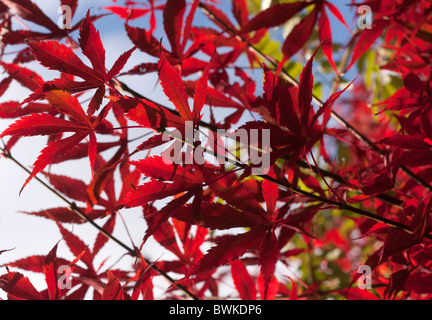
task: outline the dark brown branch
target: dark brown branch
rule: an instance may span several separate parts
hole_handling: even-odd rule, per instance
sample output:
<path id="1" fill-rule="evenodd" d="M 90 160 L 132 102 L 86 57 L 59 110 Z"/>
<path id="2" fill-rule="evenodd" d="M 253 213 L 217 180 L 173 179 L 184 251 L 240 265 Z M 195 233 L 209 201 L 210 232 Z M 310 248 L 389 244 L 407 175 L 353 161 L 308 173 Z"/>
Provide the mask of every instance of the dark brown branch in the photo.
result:
<path id="1" fill-rule="evenodd" d="M 383 217 L 371 212 L 358 208 L 351 206 L 346 203 L 340 202 L 322 197 L 306 191 L 287 183 L 282 182 L 274 178 L 267 175 L 263 175 L 259 177 L 261 177 L 278 185 L 286 189 L 320 202 L 328 204 L 340 210 L 346 210 L 357 214 L 386 224 L 406 231 L 411 233 L 412 231 L 409 226 L 387 218 Z M 432 240 L 432 235 L 426 234 L 424 237 Z"/>

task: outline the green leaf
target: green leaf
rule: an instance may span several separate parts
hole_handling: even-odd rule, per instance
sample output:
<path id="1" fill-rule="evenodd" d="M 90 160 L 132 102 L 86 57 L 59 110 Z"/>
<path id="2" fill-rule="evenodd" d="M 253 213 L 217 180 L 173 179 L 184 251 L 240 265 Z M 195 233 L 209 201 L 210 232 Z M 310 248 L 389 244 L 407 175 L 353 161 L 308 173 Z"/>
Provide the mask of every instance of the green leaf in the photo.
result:
<path id="1" fill-rule="evenodd" d="M 280 49 L 280 44 L 279 42 L 272 39 L 269 33 L 266 33 L 266 34 L 261 40 L 258 44 L 254 45 L 256 49 L 265 54 L 274 58 L 279 61 L 282 60 L 283 56 Z M 259 67 L 258 65 L 255 66 Z"/>

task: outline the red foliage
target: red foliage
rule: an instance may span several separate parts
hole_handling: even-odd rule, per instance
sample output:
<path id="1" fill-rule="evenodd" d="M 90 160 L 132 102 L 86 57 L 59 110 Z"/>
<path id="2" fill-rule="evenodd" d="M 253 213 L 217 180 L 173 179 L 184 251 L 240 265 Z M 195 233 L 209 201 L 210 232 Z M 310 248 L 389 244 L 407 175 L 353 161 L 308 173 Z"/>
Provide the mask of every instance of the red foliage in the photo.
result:
<path id="1" fill-rule="evenodd" d="M 374 13 L 371 28 L 352 32 L 348 42 L 339 44 L 351 55 L 339 58 L 330 18 L 351 32 L 341 8 L 326 0 L 302 1 L 274 4 L 263 10 L 253 10 L 254 1 L 232 0 L 230 8 L 208 0 L 131 1 L 102 8 L 120 21 L 125 38 L 133 44 L 107 68 L 104 40 L 95 24 L 107 16 L 87 12 L 76 25 L 62 29 L 31 0 L 0 0 L 1 53 L 4 76 L 0 83 L 0 95 L 5 95 L 14 81 L 32 93 L 18 101 L 0 102 L 0 118 L 17 120 L 1 133 L 3 157 L 19 161 L 12 156 L 13 148 L 22 137 L 44 136 L 48 139 L 20 191 L 35 177 L 43 176 L 52 190 L 68 205 L 24 213 L 53 220 L 74 257 L 72 261 L 57 256 L 58 242 L 45 256 L 35 255 L 4 264 L 6 271 L 0 278 L 0 287 L 10 299 L 52 300 L 93 298 L 107 300 L 154 299 L 154 282 L 161 277 L 173 284 L 164 293 L 164 298 L 194 298 L 223 297 L 222 285 L 231 280 L 233 291 L 227 295 L 247 300 L 284 298 L 301 299 L 330 297 L 352 299 L 432 299 L 432 251 L 432 89 L 432 4 L 425 0 L 364 0 Z M 140 246 L 130 247 L 113 235 L 114 228 L 124 213 L 137 208 L 147 224 Z M 95 267 L 95 258 L 110 239 L 136 260 L 129 270 Z M 163 105 L 129 88 L 126 77 L 144 78 L 156 72 L 162 91 L 171 105 Z M 72 173 L 52 174 L 49 169 L 67 161 L 88 158 L 91 176 L 89 183 Z M 293 19 L 299 19 L 279 45 L 280 62 L 265 50 L 270 33 Z M 98 232 L 93 246 L 89 246 L 64 224 L 89 224 Z M 156 262 L 145 259 L 146 242 L 151 238 L 175 257 L 170 261 L 162 255 Z M 322 102 L 315 91 L 320 70 L 335 86 Z M 39 292 L 28 278 L 14 268 L 44 274 L 47 289 Z M 371 269 L 372 288 L 362 289 L 357 271 L 363 264 Z M 252 148 L 269 157 L 264 173 L 256 174 Z M 246 133 L 250 140 L 233 148 L 218 130 L 231 131 L 227 138 Z M 32 62 L 60 75 L 52 81 L 34 71 Z M 296 58 L 305 63 L 297 81 L 289 73 Z M 128 71 L 124 69 L 138 52 L 148 56 Z M 382 81 L 375 97 L 371 89 L 371 72 Z M 71 282 L 60 284 L 62 266 L 69 268 Z M 70 7 L 72 15 L 77 15 L 78 0 L 58 3 Z M 270 131 L 269 140 L 252 140 L 254 133 Z M 356 65 L 361 76 L 350 79 Z M 143 133 L 132 139 L 132 129 Z M 249 69 L 241 68 L 245 56 Z M 386 83 L 385 75 L 397 80 Z M 0 250 L 3 259 L 10 250 Z M 111 157 L 101 155 L 109 149 Z M 328 63 L 330 72 L 322 71 Z M 16 28 L 18 22 L 26 28 Z"/>

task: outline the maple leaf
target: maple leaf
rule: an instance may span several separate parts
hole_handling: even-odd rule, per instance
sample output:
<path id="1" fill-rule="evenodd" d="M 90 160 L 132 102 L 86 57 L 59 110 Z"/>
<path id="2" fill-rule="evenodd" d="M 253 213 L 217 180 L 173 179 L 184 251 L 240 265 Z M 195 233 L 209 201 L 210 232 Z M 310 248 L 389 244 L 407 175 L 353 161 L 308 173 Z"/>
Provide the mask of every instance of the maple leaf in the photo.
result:
<path id="1" fill-rule="evenodd" d="M 58 227 L 60 232 L 65 240 L 67 245 L 71 252 L 75 256 L 82 256 L 81 260 L 90 270 L 94 270 L 93 267 L 93 260 L 95 255 L 91 252 L 87 245 L 77 236 L 65 228 L 59 223 L 57 222 Z M 80 255 L 84 252 L 84 255 Z"/>
<path id="2" fill-rule="evenodd" d="M 248 24 L 249 18 L 249 11 L 247 3 L 245 0 L 233 1 L 231 12 L 239 26 L 236 26 L 227 15 L 227 14 L 211 4 L 207 5 L 201 4 L 201 8 L 204 8 L 211 20 L 224 31 L 222 34 L 212 29 L 206 28 L 196 28 L 195 31 L 196 41 L 201 45 L 212 46 L 212 43 L 223 43 L 224 46 L 232 47 L 232 51 L 224 54 L 217 55 L 219 62 L 222 66 L 227 66 L 237 60 L 243 52 L 246 54 L 249 61 L 250 66 L 253 67 L 254 63 L 259 61 L 257 57 L 249 49 L 249 45 L 258 44 L 265 34 L 265 30 L 257 32 L 251 36 L 247 33 L 245 33 L 241 30 Z M 238 39 L 235 37 L 231 37 L 236 34 L 241 34 L 242 39 Z M 225 31 L 229 31 L 228 36 L 224 35 Z"/>
<path id="3" fill-rule="evenodd" d="M 74 132 L 72 136 L 59 140 L 52 141 L 47 144 L 46 148 L 42 150 L 40 155 L 34 164 L 33 169 L 23 186 L 21 190 L 40 172 L 57 158 L 74 148 L 77 144 L 90 135 L 89 152 L 90 165 L 93 172 L 94 164 L 94 160 L 96 152 L 96 142 L 95 129 L 99 124 L 100 118 L 93 123 L 88 119 L 81 106 L 78 100 L 67 92 L 60 90 L 52 90 L 45 94 L 46 98 L 55 110 L 70 117 L 71 121 L 66 120 L 52 116 L 48 114 L 32 114 L 18 120 L 3 132 L 0 137 L 9 135 L 22 137 L 25 136 L 48 135 L 65 132 Z"/>
<path id="4" fill-rule="evenodd" d="M 38 291 L 36 289 L 29 280 L 29 279 L 22 274 L 18 272 L 9 272 L 1 276 L 0 277 L 0 288 L 6 292 L 7 292 L 9 297 L 16 299 L 27 300 L 46 300 L 46 298 Z"/>
<path id="5" fill-rule="evenodd" d="M 373 169 L 369 170 L 359 173 L 359 180 L 360 186 L 364 194 L 368 195 L 384 193 L 385 192 L 392 189 L 394 185 L 397 169 L 384 168 L 380 169 L 376 168 L 378 169 Z"/>
<path id="6" fill-rule="evenodd" d="M 134 287 L 133 290 L 131 297 L 131 300 L 137 300 L 139 296 L 140 292 L 145 300 L 154 300 L 152 279 L 153 273 L 150 265 L 145 268 L 143 267 L 138 271 L 139 275 Z"/>
<path id="7" fill-rule="evenodd" d="M 262 229 L 256 228 L 252 230 L 241 234 L 226 236 L 216 240 L 216 246 L 213 247 L 200 259 L 197 267 L 193 273 L 195 273 L 216 268 L 219 266 L 227 264 L 241 257 L 251 248 L 258 247 L 267 232 Z M 231 245 L 235 242 L 235 246 Z"/>
<path id="8" fill-rule="evenodd" d="M 42 217 L 63 223 L 82 224 L 87 222 L 73 212 L 67 207 L 58 207 L 56 208 L 50 208 L 35 212 L 26 212 L 22 211 L 21 213 L 26 214 Z M 95 209 L 86 213 L 86 215 L 91 219 L 95 220 L 106 216 L 106 210 Z M 86 212 L 86 208 L 82 207 L 77 208 L 83 212 Z"/>
<path id="9" fill-rule="evenodd" d="M 332 36 L 329 19 L 325 9 L 328 8 L 333 15 L 350 31 L 350 30 L 342 15 L 334 5 L 327 1 L 317 0 L 308 2 L 295 2 L 271 5 L 270 7 L 262 11 L 254 17 L 243 27 L 242 32 L 249 32 L 278 26 L 283 24 L 298 14 L 304 9 L 313 4 L 314 8 L 294 27 L 284 41 L 282 48 L 284 56 L 284 62 L 290 58 L 302 48 L 308 40 L 312 32 L 315 25 L 318 20 L 318 30 L 319 38 L 322 44 L 321 47 L 330 64 L 338 75 L 338 70 L 333 59 L 332 48 Z"/>
<path id="10" fill-rule="evenodd" d="M 162 157 L 151 157 L 135 162 L 131 162 L 131 165 L 135 165 L 137 170 L 145 176 L 153 178 L 148 182 L 137 187 L 137 188 L 126 193 L 122 200 L 123 206 L 130 207 L 144 206 L 151 202 L 173 196 L 179 196 L 174 199 L 158 212 L 159 217 L 155 223 L 150 225 L 146 233 L 145 240 L 149 238 L 158 228 L 159 225 L 175 214 L 176 210 L 180 209 L 189 199 L 202 193 L 202 181 L 194 174 L 190 172 L 190 166 L 186 167 L 180 166 L 174 166 L 166 164 Z M 174 183 L 167 183 L 169 181 Z"/>
<path id="11" fill-rule="evenodd" d="M 262 299 L 269 300 L 274 300 L 279 291 L 280 285 L 279 281 L 277 279 L 273 274 L 271 277 L 271 279 L 269 283 L 265 282 L 263 275 L 260 273 L 257 278 L 257 281 L 258 291 Z"/>
<path id="12" fill-rule="evenodd" d="M 117 15 L 121 18 L 127 20 L 133 20 L 150 14 L 150 33 L 154 32 L 156 28 L 156 10 L 164 10 L 165 4 L 155 5 L 154 0 L 149 0 L 149 6 L 145 6 L 145 8 L 127 7 L 115 6 L 111 6 L 103 7 L 103 9 L 109 10 Z"/>
<path id="13" fill-rule="evenodd" d="M 184 121 L 193 121 L 194 126 L 198 123 L 201 117 L 200 113 L 205 103 L 206 99 L 207 84 L 212 61 L 209 62 L 195 88 L 194 102 L 192 111 L 191 111 L 188 100 L 188 96 L 182 79 L 180 75 L 174 67 L 168 62 L 163 53 L 161 53 L 159 63 L 159 78 L 165 94 L 175 106 Z"/>
<path id="14" fill-rule="evenodd" d="M 183 24 L 183 20 L 186 9 L 186 1 L 182 0 L 168 0 L 166 4 L 166 8 L 163 13 L 164 21 L 164 28 L 171 46 L 172 50 L 172 56 L 175 58 L 181 58 L 182 51 L 180 51 L 181 47 L 181 39 Z"/>
<path id="15" fill-rule="evenodd" d="M 331 108 L 335 101 L 351 86 L 352 82 L 342 90 L 331 95 L 315 112 L 311 106 L 313 94 L 312 92 L 314 79 L 312 72 L 313 59 L 319 48 L 319 46 L 308 61 L 301 74 L 298 88 L 290 84 L 286 84 L 264 65 L 264 72 L 263 95 L 262 99 L 258 100 L 262 107 L 256 107 L 257 111 L 262 114 L 265 121 L 251 121 L 240 127 L 238 130 L 267 129 L 278 134 L 270 135 L 270 164 L 272 164 L 278 159 L 288 154 L 290 155 L 289 164 L 291 167 L 295 167 L 295 162 L 299 159 L 307 155 L 315 143 L 319 141 L 323 142 L 323 134 L 327 123 L 330 117 Z M 245 177 L 250 174 L 250 165 L 242 176 Z M 320 117 L 322 117 L 321 124 L 317 123 Z M 266 146 L 258 146 L 263 148 Z"/>
<path id="16" fill-rule="evenodd" d="M 127 118 L 137 123 L 145 128 L 150 128 L 158 132 L 163 132 L 166 128 L 173 127 L 183 132 L 185 127 L 183 119 L 169 111 L 165 108 L 147 100 L 136 98 L 132 98 L 125 96 L 121 97 L 111 97 L 111 99 L 119 104 L 124 111 Z"/>
<path id="17" fill-rule="evenodd" d="M 1 0 L 0 3 L 10 10 L 15 14 L 21 18 L 36 24 L 48 30 L 48 33 L 28 30 L 9 30 L 3 35 L 2 42 L 13 45 L 24 43 L 26 38 L 44 39 L 68 37 L 70 32 L 72 32 L 78 29 L 79 23 L 75 24 L 74 26 L 70 26 L 70 29 L 66 28 L 61 28 L 58 24 L 54 22 L 33 2 L 29 0 Z M 62 0 L 60 5 L 68 5 L 71 9 L 71 19 L 73 18 L 78 4 L 78 0 Z"/>
<path id="18" fill-rule="evenodd" d="M 32 300 L 45 299 L 55 300 L 62 299 L 70 300 L 83 299 L 90 285 L 99 291 L 96 271 L 93 269 L 93 258 L 104 243 L 96 238 L 93 254 L 84 244 L 81 240 L 58 224 L 61 233 L 64 237 L 66 243 L 71 250 L 75 257 L 72 261 L 67 260 L 57 256 L 58 242 L 46 256 L 40 255 L 36 256 L 32 256 L 8 263 L 8 266 L 43 274 L 45 275 L 45 281 L 47 285 L 47 289 L 41 292 L 39 297 L 33 290 L 31 283 L 20 273 L 9 273 L 3 276 L 5 281 L 3 283 L 6 287 L 3 288 L 6 292 L 11 293 L 18 299 L 28 299 Z M 68 266 L 67 281 L 70 281 L 70 275 L 74 273 L 74 278 L 71 289 L 61 287 L 61 278 L 59 278 L 61 270 L 59 266 Z M 76 264 L 81 260 L 87 265 L 87 269 Z M 104 227 L 108 227 L 108 222 L 111 223 L 111 218 Z M 8 285 L 8 279 L 13 280 Z M 92 278 L 96 280 L 86 281 Z M 76 291 L 72 289 L 79 287 Z"/>
<path id="19" fill-rule="evenodd" d="M 174 254 L 177 259 L 169 261 L 158 261 L 156 265 L 166 271 L 170 271 L 185 274 L 191 268 L 202 258 L 203 254 L 200 247 L 204 242 L 209 232 L 207 229 L 198 226 L 196 231 L 192 233 L 191 225 L 182 221 L 175 219 L 170 219 L 158 224 L 159 226 L 153 234 L 154 239 L 162 246 Z M 190 285 L 189 280 L 193 281 L 193 285 L 195 285 L 203 280 L 208 282 L 208 279 L 201 279 L 199 274 L 195 279 L 183 279 L 185 280 L 184 284 Z M 154 224 L 154 220 L 158 220 L 158 216 L 147 212 L 146 219 L 150 225 Z"/>
<path id="20" fill-rule="evenodd" d="M 15 80 L 25 87 L 33 91 L 38 89 L 38 87 L 44 83 L 43 79 L 40 75 L 33 71 L 27 68 L 12 63 L 0 62 L 0 64 L 5 70 L 5 71 L 9 73 L 9 78 L 10 80 L 14 79 Z M 3 86 L 3 91 L 5 91 L 9 85 L 7 82 L 7 85 Z"/>
<path id="21" fill-rule="evenodd" d="M 187 205 L 182 208 L 177 210 L 173 217 L 192 224 L 197 224 L 203 227 L 213 230 L 221 230 L 242 227 L 256 227 L 266 222 L 255 213 L 244 212 L 240 212 L 232 206 L 215 203 L 200 203 L 200 213 L 198 217 L 191 216 L 192 207 L 191 205 Z"/>
<path id="22" fill-rule="evenodd" d="M 47 289 L 41 292 L 36 291 L 28 279 L 21 274 L 16 272 L 8 272 L 8 274 L 2 276 L 0 282 L 0 287 L 7 292 L 10 298 L 32 300 L 58 300 L 64 298 L 68 291 L 66 288 L 62 288 L 59 282 L 59 267 L 60 265 L 69 267 L 71 271 L 75 269 L 81 273 L 85 273 L 85 271 L 76 265 L 86 251 L 82 252 L 71 262 L 67 260 L 57 257 L 58 242 L 54 246 L 46 256 L 33 256 L 8 263 L 9 266 L 44 274 L 47 287 Z"/>
<path id="23" fill-rule="evenodd" d="M 369 266 L 373 272 L 379 265 L 385 262 L 394 255 L 398 254 L 403 251 L 417 244 L 421 243 L 421 239 L 418 238 L 414 235 L 403 230 L 399 230 L 394 228 L 388 227 L 384 227 L 377 230 L 376 231 L 377 234 L 384 237 L 384 242 L 382 246 L 371 255 L 368 258 L 365 263 L 365 265 Z M 358 280 L 361 274 L 356 274 L 353 278 L 351 284 Z"/>
<path id="24" fill-rule="evenodd" d="M 10 101 L 8 102 L 0 103 L 0 118 L 4 119 L 8 119 L 17 118 L 32 114 L 36 114 L 48 112 L 52 110 L 51 105 L 44 103 L 38 103 L 36 102 L 30 103 L 23 108 L 19 107 L 20 103 L 16 101 Z"/>
<path id="25" fill-rule="evenodd" d="M 386 286 L 385 295 L 386 299 L 392 299 L 392 297 L 396 297 L 399 291 L 403 290 L 404 286 L 405 288 L 405 283 L 411 272 L 412 271 L 408 269 L 404 269 L 392 273 L 390 280 L 389 285 Z"/>
<path id="26" fill-rule="evenodd" d="M 253 279 L 249 274 L 244 263 L 240 260 L 236 260 L 231 262 L 231 272 L 234 283 L 237 289 L 242 300 L 256 300 L 256 290 L 255 283 Z"/>
<path id="27" fill-rule="evenodd" d="M 161 53 L 159 63 L 159 78 L 165 94 L 175 106 L 180 113 L 180 115 L 184 121 L 192 121 L 192 115 L 188 100 L 188 97 L 185 89 L 180 75 L 176 69 L 168 62 L 163 53 Z"/>
<path id="28" fill-rule="evenodd" d="M 48 288 L 47 287 L 48 295 L 50 300 L 58 300 L 60 296 L 60 289 L 57 284 L 58 278 L 58 269 L 56 259 L 57 252 L 57 248 L 58 244 L 56 244 L 46 257 L 44 261 L 43 270 Z"/>
<path id="29" fill-rule="evenodd" d="M 249 183 L 244 181 L 240 182 L 236 180 L 232 181 L 233 177 L 227 175 L 216 179 L 208 175 L 209 186 L 215 194 L 225 200 L 228 204 L 201 203 L 199 215 L 193 215 L 191 211 L 192 206 L 185 206 L 181 209 L 176 211 L 174 218 L 190 223 L 196 223 L 201 226 L 211 229 L 228 229 L 242 227 L 248 227 L 248 232 L 234 235 L 226 235 L 216 239 L 216 245 L 207 252 L 198 263 L 190 275 L 208 270 L 212 270 L 217 267 L 237 260 L 247 252 L 258 252 L 258 262 L 260 266 L 260 272 L 262 279 L 262 297 L 266 299 L 273 295 L 272 291 L 273 272 L 278 259 L 281 246 L 296 232 L 307 233 L 302 226 L 307 221 L 316 213 L 312 210 L 308 212 L 306 208 L 305 213 L 284 218 L 284 214 L 279 212 L 275 207 L 278 196 L 278 190 L 266 183 L 262 190 L 263 196 L 261 201 L 267 203 L 265 211 L 260 203 L 253 201 L 258 197 L 251 190 L 253 186 L 248 186 Z M 275 232 L 276 228 L 296 230 L 286 238 L 283 236 L 277 237 Z M 248 203 L 244 203 L 244 198 L 249 199 Z M 237 208 L 230 207 L 231 204 Z"/>
<path id="30" fill-rule="evenodd" d="M 56 79 L 45 83 L 34 93 L 27 98 L 23 103 L 30 102 L 34 100 L 43 98 L 45 92 L 53 89 L 59 89 L 71 92 L 76 92 L 85 91 L 91 89 L 98 89 L 89 104 L 87 113 L 92 116 L 99 108 L 105 93 L 105 85 L 111 86 L 110 83 L 114 77 L 120 73 L 135 49 L 135 47 L 127 51 L 120 56 L 109 71 L 106 71 L 105 60 L 105 52 L 98 32 L 94 26 L 90 16 L 89 10 L 86 17 L 82 22 L 80 26 L 80 37 L 79 44 L 84 55 L 89 58 L 93 68 L 89 67 L 67 46 L 52 40 L 42 41 L 26 41 L 34 57 L 45 67 L 82 78 L 84 81 L 80 82 L 63 79 Z"/>
<path id="31" fill-rule="evenodd" d="M 279 254 L 278 241 L 276 236 L 273 230 L 267 232 L 264 238 L 260 249 L 258 262 L 261 267 L 260 272 L 264 284 L 261 292 L 261 296 L 264 300 L 268 299 L 271 294 L 271 281 L 274 276 L 274 272 L 276 263 L 278 259 Z"/>
<path id="32" fill-rule="evenodd" d="M 276 4 L 271 6 L 265 10 L 262 11 L 255 16 L 242 28 L 242 32 L 249 32 L 264 28 L 270 28 L 275 27 L 284 23 L 297 14 L 309 5 L 305 2 L 293 2 L 291 3 L 286 3 Z"/>
<path id="33" fill-rule="evenodd" d="M 385 19 L 374 20 L 374 21 L 370 29 L 366 29 L 362 31 L 358 37 L 357 41 L 353 50 L 353 53 L 350 62 L 346 68 L 345 71 L 349 70 L 354 64 L 372 45 L 382 34 L 383 32 L 390 23 L 390 21 Z"/>
<path id="34" fill-rule="evenodd" d="M 432 293 L 432 288 L 430 285 L 430 281 L 432 277 L 430 273 L 422 272 L 416 272 L 418 273 L 413 273 L 407 276 L 405 280 L 404 287 L 405 290 L 422 294 L 428 293 L 428 294 Z"/>
<path id="35" fill-rule="evenodd" d="M 126 23 L 125 28 L 129 38 L 137 47 L 137 48 L 146 53 L 154 57 L 158 57 L 160 52 L 170 53 L 169 51 L 163 47 L 163 46 L 152 34 L 152 33 L 144 29 L 133 27 Z"/>
<path id="36" fill-rule="evenodd" d="M 407 217 L 411 219 L 410 223 L 410 227 L 413 232 L 413 234 L 416 238 L 420 239 L 426 234 L 430 232 L 431 226 L 431 221 L 429 215 L 432 206 L 431 195 L 429 194 L 423 198 L 418 201 L 412 200 L 405 203 L 404 207 L 404 211 Z"/>
<path id="37" fill-rule="evenodd" d="M 187 51 L 186 48 L 192 29 L 192 25 L 197 8 L 199 4 L 199 0 L 193 0 L 186 18 L 185 17 L 187 6 L 186 1 L 182 0 L 168 0 L 163 7 L 163 26 L 170 45 L 170 50 L 164 47 L 160 41 L 153 36 L 154 26 L 150 26 L 150 31 L 144 29 L 130 26 L 126 20 L 125 27 L 130 40 L 142 51 L 159 58 L 161 52 L 163 53 L 172 65 L 179 66 L 182 70 L 182 74 L 190 74 L 195 73 L 204 69 L 206 65 L 197 67 L 197 64 L 204 64 L 200 61 L 192 56 L 197 52 L 201 45 L 195 46 L 193 43 Z"/>
<path id="38" fill-rule="evenodd" d="M 121 284 L 120 283 L 116 276 L 110 271 L 107 272 L 108 276 L 108 282 L 104 287 L 102 300 L 125 300 Z"/>

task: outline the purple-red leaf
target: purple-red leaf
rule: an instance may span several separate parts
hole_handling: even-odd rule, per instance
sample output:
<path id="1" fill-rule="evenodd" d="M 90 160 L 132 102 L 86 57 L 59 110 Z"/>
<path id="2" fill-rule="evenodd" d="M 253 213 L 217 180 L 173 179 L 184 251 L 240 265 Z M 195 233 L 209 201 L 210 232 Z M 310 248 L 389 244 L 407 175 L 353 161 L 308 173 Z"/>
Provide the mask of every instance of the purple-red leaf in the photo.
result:
<path id="1" fill-rule="evenodd" d="M 180 112 L 181 117 L 186 121 L 193 121 L 192 114 L 190 108 L 186 91 L 181 77 L 179 73 L 168 61 L 162 52 L 160 56 L 159 67 L 159 76 L 164 92 L 171 102 L 175 105 L 176 109 Z"/>
<path id="2" fill-rule="evenodd" d="M 61 132 L 78 132 L 89 129 L 82 125 L 79 125 L 63 119 L 57 118 L 48 114 L 32 114 L 32 115 L 24 117 L 18 120 L 3 132 L 0 137 L 8 136 L 6 135 L 21 136 L 48 135 Z"/>
<path id="3" fill-rule="evenodd" d="M 39 211 L 35 212 L 20 212 L 22 213 L 42 217 L 53 220 L 62 223 L 81 224 L 87 222 L 84 220 L 74 212 L 69 209 L 71 208 L 63 207 L 59 207 L 57 208 L 52 208 Z M 106 213 L 106 210 L 95 209 L 87 213 L 87 216 L 93 220 L 103 217 Z M 85 208 L 78 208 L 82 211 L 85 211 Z"/>
<path id="4" fill-rule="evenodd" d="M 29 279 L 22 274 L 17 272 L 10 272 L 6 274 L 1 276 L 0 277 L 0 288 L 6 292 L 10 295 L 18 299 L 29 300 L 47 300 L 40 292 L 38 292 L 35 288 L 29 280 Z"/>
<path id="5" fill-rule="evenodd" d="M 417 94 L 422 94 L 424 91 L 424 87 L 425 87 L 422 81 L 413 71 L 406 73 L 403 77 L 404 86 L 410 91 Z"/>
<path id="6" fill-rule="evenodd" d="M 368 50 L 371 46 L 382 34 L 384 30 L 389 24 L 390 20 L 379 19 L 375 21 L 370 29 L 361 30 L 360 35 L 353 50 L 353 52 L 350 63 L 345 71 L 350 69 L 355 62 Z"/>
<path id="7" fill-rule="evenodd" d="M 199 272 L 213 269 L 231 262 L 232 261 L 237 259 L 247 252 L 251 248 L 255 247 L 261 243 L 265 235 L 265 231 L 260 229 L 255 229 L 245 233 L 224 237 L 216 241 L 216 246 L 212 247 L 203 257 L 199 262 L 199 266 L 194 272 Z"/>
<path id="8" fill-rule="evenodd" d="M 107 75 L 107 79 L 111 79 L 120 73 L 120 72 L 124 67 L 128 61 L 132 54 L 136 49 L 136 46 L 134 46 L 134 47 L 127 51 L 122 54 L 116 61 L 113 66 L 110 70 Z"/>
<path id="9" fill-rule="evenodd" d="M 288 36 L 285 40 L 284 45 L 283 43 L 282 51 L 284 55 L 284 61 L 290 58 L 302 48 L 305 44 L 309 38 L 312 32 L 316 22 L 318 13 L 317 9 L 315 9 L 307 15 L 301 22 L 296 25 Z"/>
<path id="10" fill-rule="evenodd" d="M 314 79 L 313 78 L 312 71 L 313 59 L 318 49 L 318 47 L 308 61 L 302 72 L 300 76 L 298 96 L 298 102 L 299 108 L 301 115 L 301 122 L 304 128 L 308 128 L 309 124 L 309 119 L 311 110 L 311 106 L 313 90 L 313 83 Z"/>
<path id="11" fill-rule="evenodd" d="M 90 61 L 94 69 L 99 76 L 104 80 L 106 75 L 105 62 L 105 50 L 102 43 L 99 33 L 96 29 L 91 20 L 90 15 L 90 11 L 88 11 L 86 17 L 83 21 L 80 27 L 80 37 L 79 41 L 81 49 L 84 54 Z"/>
<path id="12" fill-rule="evenodd" d="M 158 156 L 150 157 L 134 162 L 130 163 L 135 166 L 137 170 L 146 176 L 151 177 L 157 180 L 164 181 L 173 181 L 181 183 L 185 186 L 190 186 L 192 187 L 200 184 L 200 182 L 194 174 L 181 166 L 176 166 L 170 165 L 165 163 L 162 157 Z"/>
<path id="13" fill-rule="evenodd" d="M 126 24 L 125 28 L 128 35 L 133 44 L 137 46 L 140 50 L 152 56 L 157 57 L 159 56 L 159 53 L 162 47 L 162 51 L 166 52 L 166 51 L 161 45 L 158 39 L 157 39 L 148 31 L 144 29 L 140 28 L 133 27 Z"/>
<path id="14" fill-rule="evenodd" d="M 59 29 L 57 25 L 43 13 L 43 12 L 36 4 L 29 0 L 1 0 L 0 2 L 8 7 L 16 14 L 22 18 L 35 23 L 48 29 L 52 31 L 58 31 Z"/>
<path id="15" fill-rule="evenodd" d="M 102 300 L 124 300 L 124 296 L 122 287 L 117 277 L 110 271 L 107 272 L 108 278 L 108 282 L 105 286 L 103 292 Z"/>
<path id="16" fill-rule="evenodd" d="M 43 267 L 43 271 L 45 275 L 45 280 L 47 284 L 47 288 L 48 294 L 50 300 L 58 300 L 60 295 L 59 288 L 57 284 L 58 273 L 57 272 L 57 248 L 58 244 L 56 244 L 46 257 L 44 261 Z"/>
<path id="17" fill-rule="evenodd" d="M 240 260 L 236 260 L 231 262 L 231 272 L 234 283 L 236 288 L 239 293 L 240 298 L 243 300 L 256 300 L 256 294 L 257 294 L 254 280 L 253 279 L 248 272 L 244 263 Z"/>
<path id="18" fill-rule="evenodd" d="M 275 233 L 272 231 L 267 231 L 267 232 L 261 244 L 258 262 L 261 267 L 260 270 L 260 274 L 262 275 L 263 285 L 263 292 L 261 295 L 264 300 L 268 299 L 269 297 L 270 282 L 271 282 L 275 268 L 276 263 L 279 255 L 279 251 L 278 242 Z"/>
<path id="19" fill-rule="evenodd" d="M 77 76 L 86 79 L 98 80 L 94 70 L 85 65 L 79 57 L 68 47 L 55 41 L 49 40 L 45 41 L 28 41 L 27 43 L 30 48 L 31 52 L 42 65 L 52 70 L 55 70 Z"/>
<path id="20" fill-rule="evenodd" d="M 417 150 L 425 150 L 425 151 L 432 148 L 432 145 L 431 145 L 420 139 L 412 136 L 406 135 L 394 135 L 389 137 L 385 138 L 380 141 L 379 140 L 379 144 L 383 144 L 391 146 L 397 148 Z"/>
<path id="21" fill-rule="evenodd" d="M 333 59 L 332 32 L 331 34 L 330 22 L 328 17 L 324 8 L 321 11 L 321 13 L 319 21 L 319 27 L 318 27 L 321 44 L 322 49 L 334 71 L 338 74 L 338 70 L 335 63 Z"/>
<path id="22" fill-rule="evenodd" d="M 181 49 L 181 39 L 183 27 L 183 20 L 186 8 L 186 0 L 168 0 L 164 9 L 163 14 L 164 29 L 170 43 L 173 56 L 177 58 L 181 58 L 182 54 Z"/>
<path id="23" fill-rule="evenodd" d="M 230 206 L 217 203 L 200 203 L 200 212 L 198 217 L 194 217 L 192 213 L 192 207 L 188 205 L 178 210 L 174 216 L 177 219 L 192 224 L 196 223 L 203 227 L 211 229 L 217 229 L 221 230 L 242 227 L 249 227 L 258 226 L 266 221 L 255 213 L 247 212 L 242 212 Z"/>
<path id="24" fill-rule="evenodd" d="M 308 3 L 304 2 L 294 2 L 292 3 L 286 3 L 273 5 L 258 14 L 253 18 L 243 27 L 242 32 L 249 32 L 257 30 L 264 28 L 269 28 L 281 25 L 293 17 L 303 9 L 309 5 Z"/>

